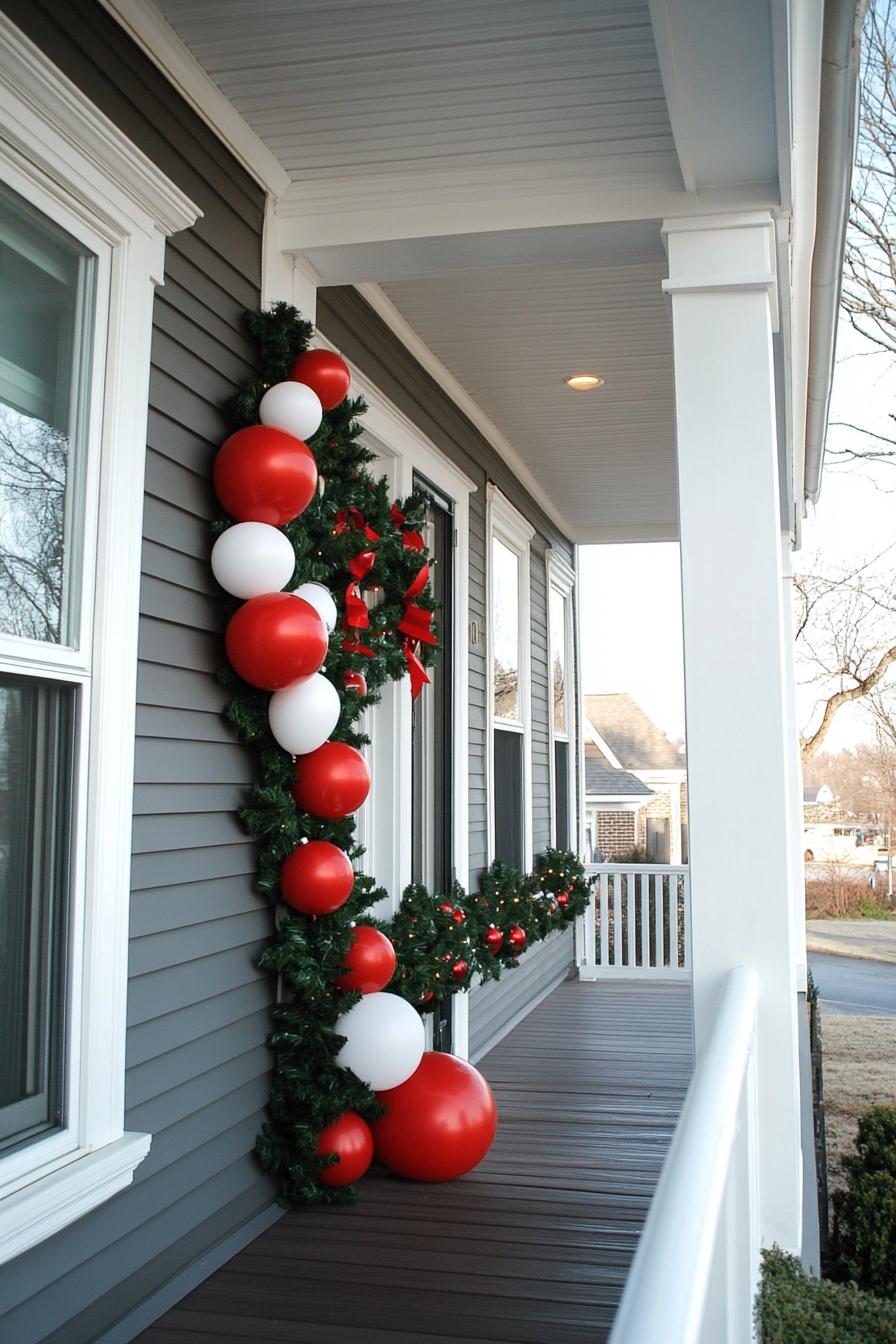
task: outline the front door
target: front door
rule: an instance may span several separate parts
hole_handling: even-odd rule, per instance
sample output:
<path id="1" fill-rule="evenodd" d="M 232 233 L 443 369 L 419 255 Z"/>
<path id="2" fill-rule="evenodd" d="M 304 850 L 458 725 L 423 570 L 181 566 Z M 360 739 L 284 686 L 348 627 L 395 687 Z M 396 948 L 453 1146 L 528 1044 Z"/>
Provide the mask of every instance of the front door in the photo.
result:
<path id="1" fill-rule="evenodd" d="M 438 606 L 436 618 L 440 642 L 438 657 L 428 673 L 431 682 L 414 703 L 412 722 L 412 880 L 424 883 L 431 893 L 448 894 L 455 876 L 453 861 L 454 847 L 452 781 L 452 701 L 453 669 L 452 662 L 454 521 L 453 502 L 415 473 L 413 487 L 427 498 L 424 536 L 431 558 L 432 591 Z M 447 997 L 433 1015 L 433 1049 L 450 1051 L 452 1046 L 451 997 Z"/>

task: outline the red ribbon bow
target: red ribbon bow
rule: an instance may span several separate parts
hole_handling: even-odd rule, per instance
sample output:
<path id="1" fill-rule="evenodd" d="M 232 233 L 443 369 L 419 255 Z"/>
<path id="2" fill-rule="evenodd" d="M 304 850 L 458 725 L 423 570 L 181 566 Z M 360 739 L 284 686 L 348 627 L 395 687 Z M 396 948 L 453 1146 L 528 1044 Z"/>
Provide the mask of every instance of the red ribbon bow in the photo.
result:
<path id="1" fill-rule="evenodd" d="M 429 684 L 429 678 L 423 665 L 416 653 L 410 640 L 406 638 L 403 643 L 403 650 L 410 679 L 412 700 L 416 700 L 421 692 L 424 684 Z"/>
<path id="2" fill-rule="evenodd" d="M 420 532 L 405 526 L 405 515 L 394 502 L 391 507 L 391 515 L 395 524 L 403 533 L 403 544 L 405 549 L 410 549 L 421 553 L 425 548 L 425 542 Z"/>
<path id="3" fill-rule="evenodd" d="M 357 584 L 353 581 L 348 584 L 345 591 L 345 601 L 346 607 L 345 626 L 356 629 L 369 627 L 368 609 L 360 594 Z"/>
<path id="4" fill-rule="evenodd" d="M 368 541 L 374 542 L 379 540 L 379 535 L 373 528 L 368 525 L 362 511 L 356 506 L 349 506 L 348 508 L 342 509 L 337 513 L 334 531 L 337 535 L 348 531 L 351 526 L 362 532 Z"/>

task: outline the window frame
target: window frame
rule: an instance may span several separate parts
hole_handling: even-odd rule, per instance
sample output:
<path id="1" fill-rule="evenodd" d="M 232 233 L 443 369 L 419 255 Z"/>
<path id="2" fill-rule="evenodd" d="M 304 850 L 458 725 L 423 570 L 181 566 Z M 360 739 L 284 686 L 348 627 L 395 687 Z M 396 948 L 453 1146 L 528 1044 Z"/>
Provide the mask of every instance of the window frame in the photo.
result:
<path id="1" fill-rule="evenodd" d="M 557 741 L 566 741 L 569 746 L 567 777 L 567 813 L 569 820 L 569 848 L 578 853 L 579 845 L 576 800 L 576 785 L 578 756 L 576 728 L 578 707 L 574 689 L 576 685 L 575 665 L 575 570 L 552 548 L 548 548 L 546 555 L 546 568 L 548 603 L 547 621 L 548 633 L 549 701 L 551 829 L 552 844 L 557 845 L 557 790 L 555 745 Z M 563 604 L 564 626 L 564 650 L 566 674 L 566 733 L 558 733 L 554 720 L 553 685 L 554 642 L 551 615 L 551 599 L 553 591 L 559 595 Z"/>
<path id="2" fill-rule="evenodd" d="M 536 529 L 510 502 L 492 482 L 487 486 L 486 549 L 486 606 L 487 616 L 486 671 L 487 786 L 488 790 L 487 821 L 487 857 L 490 864 L 495 857 L 496 815 L 495 760 L 495 730 L 519 733 L 522 739 L 522 871 L 528 870 L 533 858 L 531 646 L 531 544 Z M 494 709 L 494 581 L 493 542 L 495 538 L 517 555 L 519 562 L 519 721 L 509 720 L 496 716 Z"/>
<path id="3" fill-rule="evenodd" d="M 194 223 L 201 212 L 5 16 L 0 16 L 0 178 L 97 255 L 97 285 L 86 443 L 80 639 L 77 648 L 6 636 L 0 638 L 0 666 L 7 672 L 80 686 L 74 745 L 76 751 L 69 959 L 65 1126 L 0 1158 L 0 1263 L 45 1240 L 126 1186 L 150 1148 L 151 1136 L 124 1131 L 125 1038 L 136 679 L 144 470 L 154 287 L 163 282 L 165 237 Z"/>

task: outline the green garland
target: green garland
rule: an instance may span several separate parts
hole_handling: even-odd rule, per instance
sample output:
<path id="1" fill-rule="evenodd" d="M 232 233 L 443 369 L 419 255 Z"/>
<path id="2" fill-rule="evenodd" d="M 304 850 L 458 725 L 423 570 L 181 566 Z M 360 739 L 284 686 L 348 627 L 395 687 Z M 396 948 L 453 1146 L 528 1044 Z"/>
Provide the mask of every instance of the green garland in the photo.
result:
<path id="1" fill-rule="evenodd" d="M 280 1203 L 289 1208 L 310 1202 L 351 1203 L 355 1190 L 325 1186 L 317 1179 L 322 1162 L 315 1154 L 319 1133 L 348 1108 L 371 1121 L 382 1111 L 373 1094 L 354 1074 L 334 1064 L 344 1039 L 334 1032 L 335 1021 L 361 997 L 335 988 L 351 942 L 353 922 L 387 894 L 369 877 L 358 873 L 350 900 L 333 914 L 315 921 L 294 913 L 278 901 L 276 933 L 257 965 L 281 979 L 281 1000 L 273 1009 L 274 1028 L 269 1038 L 274 1064 L 268 1118 L 255 1144 L 259 1162 L 278 1182 Z M 334 632 L 323 671 L 341 692 L 342 710 L 331 738 L 360 748 L 367 740 L 356 728 L 362 710 L 379 702 L 382 686 L 404 675 L 407 661 L 397 627 L 403 616 L 405 593 L 429 558 L 425 550 L 407 545 L 406 534 L 421 530 L 426 501 L 418 494 L 399 504 L 396 518 L 384 479 L 374 480 L 366 466 L 374 457 L 359 441 L 364 402 L 356 398 L 327 413 L 317 434 L 309 441 L 323 486 L 301 517 L 283 529 L 293 545 L 296 563 L 289 590 L 314 580 L 331 590 L 342 618 L 350 563 L 360 550 L 372 549 L 376 557 L 363 583 L 383 589 L 383 601 L 369 612 L 370 628 L 358 633 L 371 654 L 346 649 L 341 619 Z M 426 1011 L 447 995 L 469 987 L 474 976 L 490 980 L 517 963 L 521 948 L 511 942 L 511 929 L 521 929 L 527 946 L 567 923 L 588 904 L 582 867 L 572 855 L 548 850 L 531 877 L 522 877 L 496 862 L 486 873 L 474 898 L 457 885 L 448 898 L 430 895 L 419 884 L 408 888 L 395 918 L 383 927 L 396 947 L 399 968 L 389 988 Z M 220 675 L 232 693 L 226 716 L 257 758 L 258 780 L 239 816 L 246 831 L 258 841 L 257 889 L 270 900 L 278 900 L 280 865 L 304 838 L 329 840 L 356 862 L 362 857 L 352 817 L 329 823 L 300 811 L 292 797 L 293 761 L 269 733 L 267 693 L 248 686 L 229 669 Z M 275 304 L 271 310 L 246 314 L 246 327 L 259 348 L 259 377 L 245 384 L 228 404 L 233 430 L 258 422 L 258 404 L 266 388 L 287 378 L 295 359 L 307 348 L 314 330 L 290 305 Z M 371 542 L 357 526 L 340 526 L 339 519 L 350 511 L 378 536 Z M 366 680 L 367 694 L 345 690 L 345 676 L 360 671 Z M 413 600 L 427 611 L 435 609 L 428 587 Z M 500 948 L 488 947 L 490 926 L 502 931 Z M 424 644 L 418 654 L 424 666 L 430 665 L 435 651 Z M 221 518 L 213 530 L 220 534 L 232 521 Z M 228 598 L 227 616 L 240 604 Z"/>

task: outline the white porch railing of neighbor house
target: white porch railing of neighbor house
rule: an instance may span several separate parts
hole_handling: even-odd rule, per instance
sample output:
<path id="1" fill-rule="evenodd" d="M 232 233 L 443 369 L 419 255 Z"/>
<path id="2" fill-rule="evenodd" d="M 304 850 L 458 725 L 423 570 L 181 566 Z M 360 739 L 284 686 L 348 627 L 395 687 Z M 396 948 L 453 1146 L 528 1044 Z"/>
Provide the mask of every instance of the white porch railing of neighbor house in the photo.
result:
<path id="1" fill-rule="evenodd" d="M 689 871 L 686 866 L 593 864 L 585 866 L 585 873 L 592 886 L 591 905 L 584 917 L 585 931 L 579 969 L 581 979 L 598 979 L 606 977 L 637 978 L 677 978 L 690 976 L 690 900 Z"/>
<path id="2" fill-rule="evenodd" d="M 759 979 L 753 971 L 739 966 L 728 972 L 710 1041 L 698 1061 L 637 1249 L 610 1338 L 610 1344 L 645 1344 L 649 1341 L 677 1344 L 746 1344 L 753 1339 L 753 1304 L 759 1269 L 756 1152 L 756 1109 L 754 1039 Z"/>

